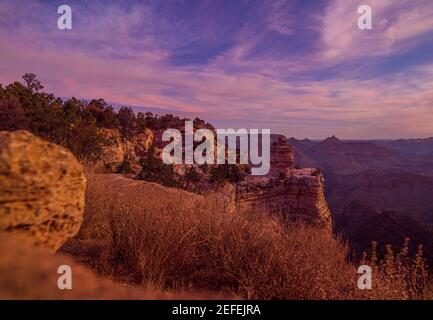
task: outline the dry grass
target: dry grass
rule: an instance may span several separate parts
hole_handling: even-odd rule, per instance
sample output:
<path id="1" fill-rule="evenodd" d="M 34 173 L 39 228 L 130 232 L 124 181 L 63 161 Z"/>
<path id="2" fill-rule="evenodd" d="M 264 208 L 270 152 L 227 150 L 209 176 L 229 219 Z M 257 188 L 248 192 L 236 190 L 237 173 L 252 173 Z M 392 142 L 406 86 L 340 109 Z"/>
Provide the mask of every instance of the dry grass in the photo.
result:
<path id="1" fill-rule="evenodd" d="M 423 256 L 423 250 L 421 244 L 415 256 L 409 256 L 409 243 L 410 239 L 406 238 L 399 252 L 394 252 L 390 245 L 386 246 L 386 254 L 382 260 L 378 260 L 377 253 L 376 242 L 372 243 L 371 253 L 369 257 L 364 253 L 362 264 L 366 264 L 372 267 L 375 282 L 374 291 L 368 291 L 363 293 L 366 298 L 387 299 L 433 299 L 433 288 L 429 276 L 427 264 Z"/>
<path id="2" fill-rule="evenodd" d="M 99 276 L 84 266 L 79 264 L 72 258 L 63 254 L 53 254 L 47 250 L 33 245 L 11 235 L 0 232 L 0 276 L 0 300 L 9 299 L 183 299 L 221 299 L 230 297 L 209 293 L 200 294 L 179 291 L 175 292 L 162 291 L 151 284 L 139 287 L 134 287 L 130 285 L 114 283 L 106 278 Z M 57 270 L 60 265 L 69 265 L 72 269 L 72 290 L 59 290 L 57 286 L 58 276 Z"/>
<path id="3" fill-rule="evenodd" d="M 78 236 L 64 246 L 63 250 L 77 256 L 103 274 L 108 275 L 120 282 L 141 286 L 151 284 L 163 290 L 220 291 L 252 299 L 350 299 L 427 298 L 426 275 L 415 284 L 409 281 L 410 268 L 396 267 L 389 279 L 390 265 L 397 265 L 395 260 L 382 263 L 373 260 L 368 263 L 374 264 L 373 290 L 363 291 L 356 289 L 358 275 L 355 266 L 346 261 L 348 249 L 346 245 L 335 239 L 325 230 L 299 225 L 285 225 L 263 214 L 253 213 L 247 215 L 229 214 L 220 209 L 218 197 L 202 197 L 150 183 L 133 181 L 111 175 L 94 175 L 89 177 L 85 220 Z"/>

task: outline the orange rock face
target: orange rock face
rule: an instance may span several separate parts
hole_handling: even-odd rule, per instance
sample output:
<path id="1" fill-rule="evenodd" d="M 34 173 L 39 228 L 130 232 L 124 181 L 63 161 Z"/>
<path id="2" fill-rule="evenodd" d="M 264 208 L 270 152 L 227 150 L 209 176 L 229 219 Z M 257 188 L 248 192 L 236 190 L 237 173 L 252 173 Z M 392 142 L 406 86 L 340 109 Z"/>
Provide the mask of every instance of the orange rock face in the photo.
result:
<path id="1" fill-rule="evenodd" d="M 105 143 L 102 147 L 101 153 L 96 160 L 94 164 L 97 172 L 108 173 L 118 172 L 117 170 L 124 160 L 130 160 L 133 171 L 136 173 L 140 171 L 139 160 L 150 147 L 154 140 L 153 132 L 149 129 L 147 129 L 143 132 L 135 135 L 130 139 L 123 139 L 118 129 L 107 129 L 103 128 L 98 132 L 105 138 Z"/>

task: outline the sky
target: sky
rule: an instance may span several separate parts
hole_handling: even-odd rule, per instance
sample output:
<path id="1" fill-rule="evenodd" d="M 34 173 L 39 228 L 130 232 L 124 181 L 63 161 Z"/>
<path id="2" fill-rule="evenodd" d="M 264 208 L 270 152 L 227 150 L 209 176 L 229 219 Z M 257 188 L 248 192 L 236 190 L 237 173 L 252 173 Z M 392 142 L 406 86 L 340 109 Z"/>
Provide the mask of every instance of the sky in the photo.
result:
<path id="1" fill-rule="evenodd" d="M 62 97 L 76 97 L 82 99 L 103 98 L 114 105 L 128 105 L 139 111 L 155 110 L 204 119 L 219 128 L 270 128 L 272 133 L 281 133 L 289 137 L 321 139 L 334 134 L 342 139 L 375 139 L 433 137 L 433 0 L 317 0 L 198 0 L 102 1 L 94 0 L 30 1 L 0 0 L 0 83 L 4 86 L 19 79 L 26 72 L 36 73 L 47 91 Z M 67 3 L 72 9 L 72 30 L 59 30 L 57 26 L 57 7 Z M 359 30 L 357 7 L 364 4 L 372 8 L 373 26 L 372 30 Z"/>

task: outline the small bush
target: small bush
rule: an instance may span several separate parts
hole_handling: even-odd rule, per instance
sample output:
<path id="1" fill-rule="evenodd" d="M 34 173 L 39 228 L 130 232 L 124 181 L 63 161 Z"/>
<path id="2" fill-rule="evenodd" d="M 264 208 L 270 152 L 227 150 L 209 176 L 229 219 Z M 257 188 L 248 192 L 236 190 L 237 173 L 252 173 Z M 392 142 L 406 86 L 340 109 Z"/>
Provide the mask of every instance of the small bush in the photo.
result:
<path id="1" fill-rule="evenodd" d="M 154 145 L 151 145 L 144 156 L 140 161 L 142 168 L 136 177 L 138 179 L 150 181 L 157 182 L 169 187 L 175 187 L 179 184 L 176 178 L 171 165 L 166 164 L 159 158 L 155 154 L 155 150 Z"/>
<path id="2" fill-rule="evenodd" d="M 246 175 L 244 171 L 237 165 L 233 164 L 223 164 L 211 167 L 210 172 L 210 179 L 209 177 L 210 182 L 220 184 L 218 183 L 223 183 L 227 181 L 235 183 L 243 181 Z"/>
<path id="3" fill-rule="evenodd" d="M 125 155 L 123 160 L 121 164 L 119 165 L 117 169 L 117 173 L 125 174 L 129 174 L 134 172 L 133 166 L 132 163 L 132 159 L 130 155 Z"/>

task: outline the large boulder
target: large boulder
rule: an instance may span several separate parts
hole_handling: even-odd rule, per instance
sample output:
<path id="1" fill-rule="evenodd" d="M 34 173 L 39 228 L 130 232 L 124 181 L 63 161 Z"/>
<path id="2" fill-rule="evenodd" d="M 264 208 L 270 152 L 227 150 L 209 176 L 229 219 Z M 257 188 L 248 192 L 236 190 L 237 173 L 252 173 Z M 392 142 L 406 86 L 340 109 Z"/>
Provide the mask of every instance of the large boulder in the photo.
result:
<path id="1" fill-rule="evenodd" d="M 69 238 L 75 235 L 79 230 L 83 216 L 86 180 L 84 175 L 82 166 L 75 158 L 71 152 L 60 146 L 48 142 L 25 131 L 15 131 L 13 132 L 0 132 L 0 231 L 12 232 L 29 239 L 34 243 L 56 250 Z"/>

